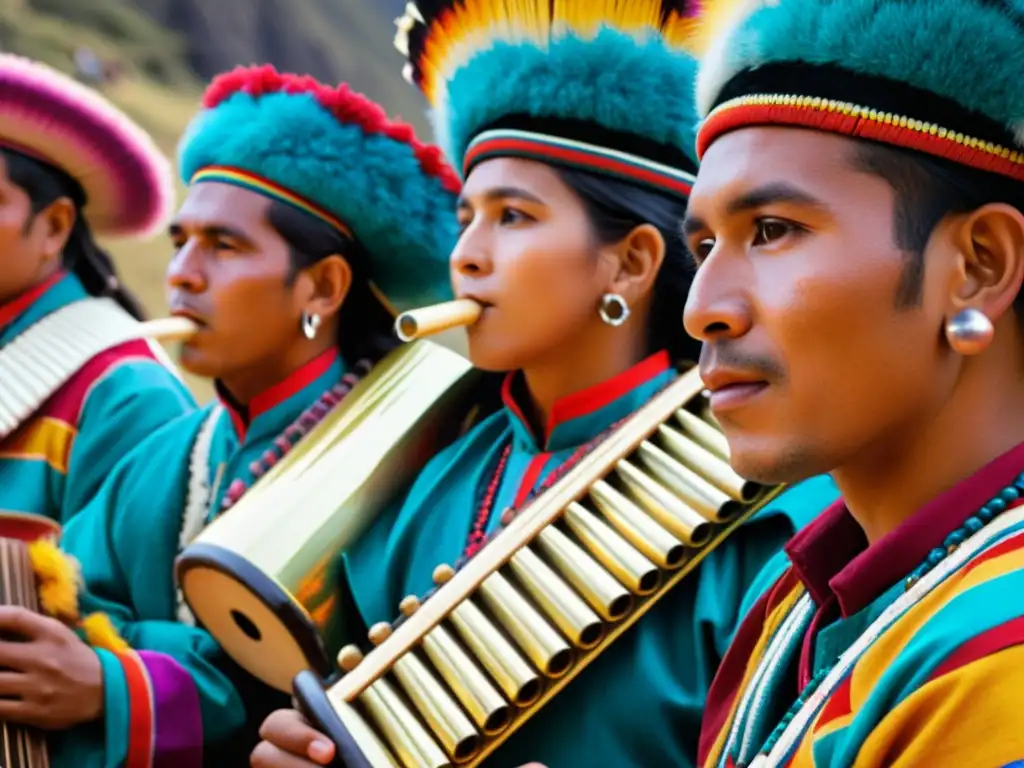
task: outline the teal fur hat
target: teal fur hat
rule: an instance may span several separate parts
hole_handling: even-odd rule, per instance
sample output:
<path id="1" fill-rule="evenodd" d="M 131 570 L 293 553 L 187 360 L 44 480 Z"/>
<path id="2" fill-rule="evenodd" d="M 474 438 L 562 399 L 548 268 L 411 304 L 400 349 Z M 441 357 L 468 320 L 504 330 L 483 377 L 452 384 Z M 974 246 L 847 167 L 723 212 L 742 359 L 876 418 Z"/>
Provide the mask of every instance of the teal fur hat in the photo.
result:
<path id="1" fill-rule="evenodd" d="M 1020 0 L 749 0 L 717 3 L 703 18 L 706 49 L 698 75 L 697 102 L 704 119 L 698 137 L 698 156 L 723 133 L 752 125 L 785 125 L 821 130 L 895 145 L 1024 182 L 1024 3 Z"/>
<path id="2" fill-rule="evenodd" d="M 693 148 L 697 119 L 692 93 L 697 63 L 687 44 L 695 28 L 695 2 L 569 0 L 419 0 L 400 20 L 396 46 L 408 59 L 404 76 L 423 91 L 430 105 L 430 117 L 439 143 L 465 177 L 476 163 L 493 156 L 519 156 L 610 175 L 676 195 L 688 196 L 697 167 Z"/>
<path id="3" fill-rule="evenodd" d="M 235 69 L 213 80 L 203 99 L 203 110 L 192 120 L 179 146 L 179 173 L 185 183 L 219 182 L 237 185 L 291 205 L 328 222 L 359 243 L 369 255 L 371 280 L 393 310 L 399 311 L 450 299 L 449 255 L 459 236 L 455 208 L 461 182 L 438 148 L 419 143 L 410 126 L 388 120 L 380 106 L 345 86 L 328 87 L 307 76 L 278 73 L 272 66 Z"/>

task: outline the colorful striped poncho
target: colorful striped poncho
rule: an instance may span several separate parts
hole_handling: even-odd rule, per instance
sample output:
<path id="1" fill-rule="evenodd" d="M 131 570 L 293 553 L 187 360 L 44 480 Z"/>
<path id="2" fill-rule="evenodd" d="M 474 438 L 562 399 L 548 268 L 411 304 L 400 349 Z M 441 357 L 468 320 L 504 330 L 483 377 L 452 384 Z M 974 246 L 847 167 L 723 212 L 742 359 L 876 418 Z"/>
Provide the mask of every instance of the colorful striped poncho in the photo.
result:
<path id="1" fill-rule="evenodd" d="M 796 768 L 952 766 L 959 768 L 1004 768 L 1024 758 L 1024 729 L 1020 712 L 1024 694 L 1024 443 L 931 502 L 871 547 L 841 501 L 796 537 L 761 577 L 761 585 L 770 583 L 741 626 L 710 690 L 702 732 L 699 763 L 706 768 L 790 766 Z"/>
<path id="2" fill-rule="evenodd" d="M 0 513 L 39 514 L 64 525 L 88 502 L 117 463 L 132 447 L 168 422 L 195 409 L 195 401 L 186 386 L 163 358 L 154 341 L 136 340 L 115 346 L 93 357 L 14 432 L 0 441 Z M 75 275 L 62 272 L 12 302 L 0 306 L 0 350 L 45 316 L 89 296 Z M 0 374 L 0 388 L 5 385 Z"/>

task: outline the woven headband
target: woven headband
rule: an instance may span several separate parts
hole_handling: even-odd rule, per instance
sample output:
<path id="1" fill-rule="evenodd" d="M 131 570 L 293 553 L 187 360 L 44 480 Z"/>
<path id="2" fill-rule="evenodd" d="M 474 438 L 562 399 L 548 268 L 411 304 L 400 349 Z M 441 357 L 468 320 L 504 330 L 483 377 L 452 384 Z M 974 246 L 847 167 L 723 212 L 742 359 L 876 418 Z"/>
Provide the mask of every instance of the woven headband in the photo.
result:
<path id="1" fill-rule="evenodd" d="M 463 172 L 465 176 L 479 163 L 494 157 L 518 157 L 590 171 L 621 180 L 653 187 L 687 199 L 696 178 L 690 173 L 635 155 L 599 146 L 546 134 L 520 130 L 496 129 L 482 132 L 472 139 L 463 158 Z"/>
<path id="2" fill-rule="evenodd" d="M 223 166 L 207 166 L 196 172 L 190 180 L 190 185 L 202 182 L 220 182 L 249 190 L 266 197 L 277 200 L 313 216 L 337 229 L 350 239 L 354 239 L 351 229 L 338 218 L 314 203 L 270 180 L 242 169 Z"/>

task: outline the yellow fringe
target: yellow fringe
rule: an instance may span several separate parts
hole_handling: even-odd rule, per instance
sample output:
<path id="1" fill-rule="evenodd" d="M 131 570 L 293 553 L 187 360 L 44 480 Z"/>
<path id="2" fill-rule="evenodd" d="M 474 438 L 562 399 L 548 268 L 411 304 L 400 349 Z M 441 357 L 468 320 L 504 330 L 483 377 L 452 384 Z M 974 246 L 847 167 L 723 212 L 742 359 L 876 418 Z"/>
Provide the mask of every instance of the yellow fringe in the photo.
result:
<path id="1" fill-rule="evenodd" d="M 130 647 L 119 634 L 108 616 L 102 613 L 93 613 L 81 620 L 78 596 L 81 579 L 79 564 L 51 541 L 42 539 L 30 543 L 27 547 L 28 556 L 37 580 L 37 589 L 42 612 L 74 628 L 82 629 L 87 643 L 93 647 L 119 652 L 127 651 Z"/>
<path id="2" fill-rule="evenodd" d="M 119 634 L 107 615 L 102 613 L 93 613 L 83 619 L 80 625 L 84 633 L 87 644 L 95 648 L 103 649 L 114 652 L 126 652 L 131 648 Z"/>
<path id="3" fill-rule="evenodd" d="M 48 540 L 39 540 L 28 544 L 28 554 L 38 582 L 38 592 L 41 608 L 44 613 L 67 623 L 75 623 L 79 617 L 78 596 L 78 588 L 80 577 L 77 563 L 64 555 L 54 543 Z"/>

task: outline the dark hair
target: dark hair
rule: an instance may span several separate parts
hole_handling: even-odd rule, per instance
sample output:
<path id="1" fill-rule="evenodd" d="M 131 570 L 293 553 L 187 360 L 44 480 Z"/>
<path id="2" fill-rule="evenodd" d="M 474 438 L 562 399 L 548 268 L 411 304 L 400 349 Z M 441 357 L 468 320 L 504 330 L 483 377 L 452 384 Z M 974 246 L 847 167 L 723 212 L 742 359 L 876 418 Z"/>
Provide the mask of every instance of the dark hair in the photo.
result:
<path id="1" fill-rule="evenodd" d="M 26 233 L 35 216 L 62 197 L 70 199 L 75 206 L 76 214 L 75 221 L 62 253 L 63 265 L 77 276 L 88 294 L 113 298 L 120 306 L 137 319 L 144 319 L 145 313 L 139 300 L 122 285 L 111 258 L 95 241 L 82 211 L 86 203 L 86 195 L 80 184 L 60 169 L 10 149 L 0 148 L 10 181 L 25 191 L 31 202 L 31 217 L 25 224 Z"/>
<path id="2" fill-rule="evenodd" d="M 583 201 L 596 236 L 603 245 L 623 240 L 635 227 L 648 223 L 657 228 L 665 242 L 665 256 L 654 285 L 652 306 L 647 331 L 647 345 L 650 352 L 667 349 L 673 361 L 697 361 L 701 343 L 685 333 L 682 316 L 693 278 L 693 269 L 678 227 L 686 212 L 686 202 L 682 199 L 592 173 L 552 166 L 563 180 Z"/>
<path id="3" fill-rule="evenodd" d="M 370 286 L 370 257 L 358 242 L 347 237 L 338 229 L 313 215 L 280 201 L 272 201 L 267 213 L 267 221 L 289 246 L 292 268 L 289 280 L 294 280 L 299 271 L 333 254 L 342 255 L 349 264 L 352 274 L 352 284 L 337 316 L 337 342 L 340 354 L 350 366 L 365 358 L 375 363 L 400 343 L 393 331 L 394 318 L 374 294 Z"/>
<path id="4" fill-rule="evenodd" d="M 907 254 L 907 262 L 897 290 L 896 305 L 900 308 L 916 307 L 921 301 L 924 276 L 924 252 L 930 237 L 936 226 L 948 215 L 968 212 L 990 203 L 1004 203 L 1024 212 L 1024 185 L 1001 175 L 973 169 L 960 164 L 915 151 L 891 147 L 876 142 L 858 142 L 854 155 L 854 167 L 884 179 L 893 189 L 895 200 L 893 223 L 894 243 Z M 1019 322 L 1024 323 L 1024 290 L 1017 296 L 1014 307 Z"/>

